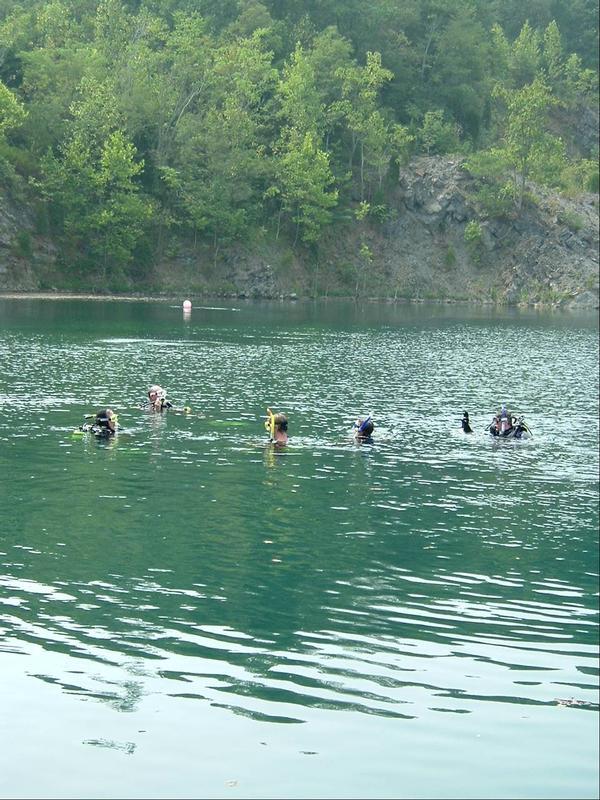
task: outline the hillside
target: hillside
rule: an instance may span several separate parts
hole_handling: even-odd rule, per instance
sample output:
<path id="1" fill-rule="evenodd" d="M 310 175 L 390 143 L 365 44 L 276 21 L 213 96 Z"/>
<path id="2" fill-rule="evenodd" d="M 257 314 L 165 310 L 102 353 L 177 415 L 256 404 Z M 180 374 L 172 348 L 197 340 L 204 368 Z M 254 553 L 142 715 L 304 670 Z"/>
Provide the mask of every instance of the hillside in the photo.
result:
<path id="1" fill-rule="evenodd" d="M 388 212 L 382 221 L 332 225 L 316 250 L 263 234 L 250 244 L 225 247 L 216 255 L 209 246 L 193 246 L 184 238 L 173 244 L 170 254 L 158 266 L 138 277 L 123 277 L 119 284 L 104 282 L 101 273 L 81 275 L 59 266 L 53 239 L 34 234 L 34 216 L 31 208 L 0 198 L 0 291 L 90 291 L 99 293 L 219 295 L 267 298 L 285 296 L 359 296 L 365 298 L 480 302 L 506 304 L 537 304 L 583 308 L 598 308 L 598 196 L 591 194 L 572 199 L 536 186 L 531 194 L 534 198 L 520 211 L 498 218 L 484 218 L 476 198 L 476 185 L 459 158 L 432 156 L 414 158 L 401 172 L 388 198 Z M 470 223 L 476 234 L 469 242 L 464 237 Z"/>
<path id="2" fill-rule="evenodd" d="M 540 0 L 532 6 L 512 0 L 412 0 L 405 2 L 346 0 L 230 0 L 224 3 L 201 0 L 0 0 L 0 288 L 146 294 L 167 292 L 267 296 L 338 296 L 595 305 L 597 294 L 598 102 L 598 0 Z"/>

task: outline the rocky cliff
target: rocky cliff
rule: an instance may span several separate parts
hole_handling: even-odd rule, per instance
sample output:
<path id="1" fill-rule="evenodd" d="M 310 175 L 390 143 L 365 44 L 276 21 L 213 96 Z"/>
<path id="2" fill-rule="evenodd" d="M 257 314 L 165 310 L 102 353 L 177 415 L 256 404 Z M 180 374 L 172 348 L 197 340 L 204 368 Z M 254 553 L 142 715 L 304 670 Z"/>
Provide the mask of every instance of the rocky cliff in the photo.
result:
<path id="1" fill-rule="evenodd" d="M 373 241 L 378 253 L 374 259 L 385 265 L 390 284 L 404 294 L 436 298 L 464 299 L 509 303 L 573 304 L 598 307 L 598 195 L 581 196 L 575 200 L 532 186 L 531 198 L 522 210 L 499 218 L 485 218 L 477 201 L 474 182 L 458 159 L 419 158 L 401 172 L 398 188 L 394 196 L 395 215 L 384 226 L 384 234 Z"/>

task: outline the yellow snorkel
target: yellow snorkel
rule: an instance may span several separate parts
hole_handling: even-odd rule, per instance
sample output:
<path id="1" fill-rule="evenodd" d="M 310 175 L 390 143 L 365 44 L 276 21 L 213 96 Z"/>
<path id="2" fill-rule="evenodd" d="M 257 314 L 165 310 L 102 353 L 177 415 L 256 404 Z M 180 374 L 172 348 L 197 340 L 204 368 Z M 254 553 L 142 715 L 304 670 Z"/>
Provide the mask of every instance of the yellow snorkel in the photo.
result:
<path id="1" fill-rule="evenodd" d="M 264 424 L 266 429 L 269 434 L 271 440 L 275 439 L 275 415 L 269 407 L 267 410 L 267 419 Z"/>

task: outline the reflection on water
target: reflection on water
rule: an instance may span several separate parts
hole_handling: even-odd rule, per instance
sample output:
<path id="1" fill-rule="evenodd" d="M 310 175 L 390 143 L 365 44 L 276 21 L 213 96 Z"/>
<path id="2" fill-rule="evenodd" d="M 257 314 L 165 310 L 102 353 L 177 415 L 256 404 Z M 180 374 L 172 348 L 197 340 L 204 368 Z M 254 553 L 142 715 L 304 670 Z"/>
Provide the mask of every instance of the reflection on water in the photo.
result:
<path id="1" fill-rule="evenodd" d="M 594 796 L 597 788 L 598 628 L 598 344 L 595 320 L 430 309 L 288 306 L 204 307 L 182 319 L 179 306 L 26 302 L 0 302 L 0 375 L 3 525 L 0 537 L 0 653 L 16 697 L 34 696 L 66 719 L 56 738 L 69 764 L 80 756 L 67 743 L 85 702 L 86 731 L 77 739 L 94 758 L 72 778 L 85 794 L 87 768 L 110 795 L 110 780 L 99 765 L 102 752 L 128 756 L 154 776 L 155 796 L 222 796 L 239 780 L 218 764 L 224 742 L 253 741 L 278 753 L 270 782 L 250 765 L 263 763 L 263 751 L 235 755 L 243 796 L 399 796 L 399 781 L 409 796 Z M 527 441 L 494 442 L 484 430 L 501 402 L 525 415 L 534 437 Z M 71 436 L 84 415 L 108 404 L 119 412 L 120 432 L 109 440 Z M 162 743 L 153 714 L 178 731 L 179 750 L 164 758 L 165 770 L 177 769 L 181 784 L 162 785 L 150 753 Z M 191 415 L 145 413 L 137 407 L 153 380 L 164 386 L 175 405 L 192 407 Z M 288 414 L 290 443 L 281 448 L 266 444 L 262 419 L 269 403 Z M 212 760 L 203 773 L 186 750 L 199 718 L 215 732 L 204 745 Z M 350 434 L 355 418 L 372 410 L 376 426 L 372 443 L 357 444 Z M 330 754 L 310 778 L 301 757 Z M 476 750 L 467 785 L 457 763 Z M 463 436 L 459 419 L 467 408 L 474 434 Z M 428 762 L 442 745 L 450 760 L 438 759 L 434 777 Z M 121 795 L 144 793 L 124 777 Z M 513 768 L 491 767 L 501 750 Z M 71 796 L 63 777 L 56 784 L 57 796 Z M 8 789 L 28 793 L 12 773 Z"/>

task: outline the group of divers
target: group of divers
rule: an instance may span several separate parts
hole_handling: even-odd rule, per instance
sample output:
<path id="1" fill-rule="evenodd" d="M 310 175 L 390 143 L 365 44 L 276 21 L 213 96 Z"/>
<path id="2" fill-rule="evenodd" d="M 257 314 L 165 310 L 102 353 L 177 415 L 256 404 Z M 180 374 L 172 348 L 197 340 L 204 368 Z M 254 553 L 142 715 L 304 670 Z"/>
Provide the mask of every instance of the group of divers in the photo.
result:
<path id="1" fill-rule="evenodd" d="M 517 417 L 503 404 L 500 410 L 494 416 L 491 423 L 484 429 L 493 437 L 500 439 L 523 439 L 532 435 L 522 415 Z M 84 418 L 93 420 L 79 427 L 73 434 L 90 433 L 98 437 L 110 437 L 116 434 L 118 427 L 118 415 L 108 407 Z M 147 400 L 138 407 L 153 413 L 162 413 L 172 409 L 187 414 L 192 411 L 188 405 L 177 409 L 167 398 L 166 390 L 154 383 L 147 391 Z M 278 445 L 285 445 L 288 441 L 288 420 L 286 415 L 280 412 L 275 413 L 268 407 L 264 427 L 268 434 L 269 442 Z M 373 442 L 373 433 L 375 426 L 371 415 L 360 416 L 353 424 L 352 431 L 355 441 L 368 443 Z M 469 417 L 469 413 L 465 410 L 461 422 L 461 429 L 466 434 L 473 433 Z"/>

